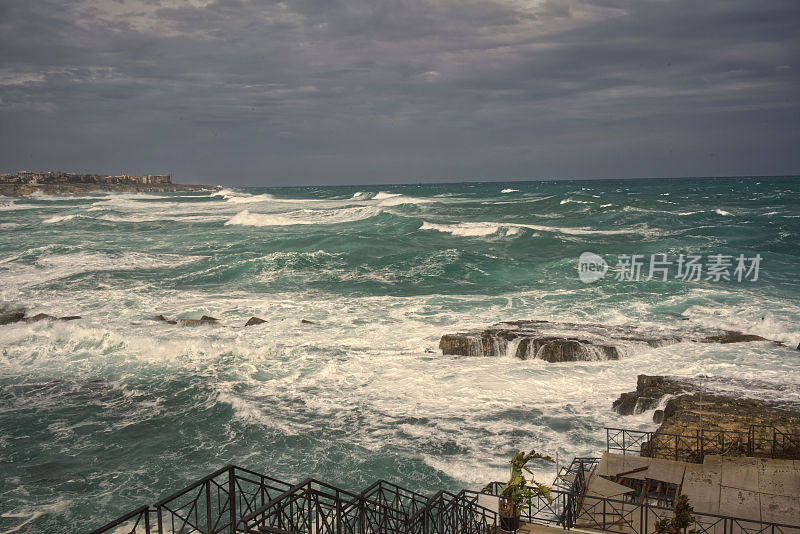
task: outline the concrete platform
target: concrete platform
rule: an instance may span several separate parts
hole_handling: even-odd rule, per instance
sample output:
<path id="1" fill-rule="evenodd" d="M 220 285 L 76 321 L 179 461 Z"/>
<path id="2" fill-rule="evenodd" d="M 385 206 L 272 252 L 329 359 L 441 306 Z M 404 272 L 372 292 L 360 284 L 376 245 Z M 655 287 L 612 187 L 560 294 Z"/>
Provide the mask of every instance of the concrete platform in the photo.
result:
<path id="1" fill-rule="evenodd" d="M 597 475 L 606 475 L 614 480 L 623 472 L 625 478 L 666 482 L 678 485 L 681 493 L 687 496 L 697 514 L 713 514 L 743 519 L 741 524 L 732 526 L 734 533 L 759 530 L 757 523 L 765 522 L 800 526 L 800 461 L 759 458 L 706 456 L 703 464 L 697 464 L 605 453 L 599 463 L 597 469 L 590 479 L 579 524 L 583 522 L 587 526 L 597 522 L 597 499 L 590 496 L 603 496 L 621 500 L 625 494 L 619 485 Z M 614 524 L 614 531 L 639 534 L 638 514 L 628 514 L 627 505 L 616 505 L 610 518 L 607 505 L 605 522 Z M 702 516 L 698 519 L 709 534 L 722 534 L 723 526 L 721 521 L 715 518 Z M 783 529 L 782 534 L 800 534 L 799 529 Z M 657 518 L 648 518 L 648 525 L 652 525 Z M 631 470 L 646 468 L 631 474 Z"/>

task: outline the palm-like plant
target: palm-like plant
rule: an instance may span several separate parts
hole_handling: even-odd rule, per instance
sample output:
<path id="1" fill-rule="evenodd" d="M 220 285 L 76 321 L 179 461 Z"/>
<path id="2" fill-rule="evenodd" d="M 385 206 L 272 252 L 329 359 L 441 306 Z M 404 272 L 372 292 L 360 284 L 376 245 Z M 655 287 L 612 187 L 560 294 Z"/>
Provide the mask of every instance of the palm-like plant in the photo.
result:
<path id="1" fill-rule="evenodd" d="M 510 462 L 510 476 L 508 482 L 500 493 L 501 500 L 499 506 L 500 515 L 509 518 L 520 516 L 524 507 L 529 506 L 534 498 L 543 497 L 547 499 L 548 503 L 552 502 L 550 491 L 550 487 L 536 481 L 533 473 L 526 465 L 530 460 L 539 459 L 553 462 L 552 458 L 533 451 L 527 454 L 523 451 L 515 451 Z M 531 475 L 530 481 L 525 479 L 524 470 Z"/>

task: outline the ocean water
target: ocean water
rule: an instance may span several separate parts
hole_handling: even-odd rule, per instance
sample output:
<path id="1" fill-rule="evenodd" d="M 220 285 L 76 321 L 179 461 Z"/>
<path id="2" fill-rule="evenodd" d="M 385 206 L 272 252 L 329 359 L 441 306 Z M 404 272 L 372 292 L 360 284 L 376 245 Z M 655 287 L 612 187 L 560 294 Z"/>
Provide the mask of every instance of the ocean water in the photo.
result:
<path id="1" fill-rule="evenodd" d="M 800 294 L 800 182 L 797 178 L 745 178 L 494 183 L 384 186 L 226 189 L 216 193 L 114 194 L 0 199 L 0 306 L 59 315 L 82 315 L 82 321 L 0 325 L 0 532 L 85 532 L 140 504 L 151 503 L 229 461 L 293 482 L 310 475 L 356 490 L 380 477 L 424 492 L 480 486 L 505 475 L 505 463 L 515 448 L 535 448 L 563 460 L 604 450 L 606 425 L 653 429 L 652 412 L 622 418 L 611 411 L 611 402 L 623 391 L 633 390 L 638 373 L 738 378 L 724 387 L 795 404 L 800 403 Z M 556 363 L 511 358 L 443 357 L 438 349 L 439 336 L 515 318 L 641 326 L 685 332 L 706 328 L 734 328 L 782 342 L 721 345 L 686 343 L 636 352 L 620 360 Z M 619 254 L 761 255 L 758 281 L 615 280 L 612 273 L 589 285 L 578 280 L 577 257 L 586 250 L 601 255 L 613 266 Z M 223 326 L 181 327 L 149 320 L 154 313 L 176 318 L 218 317 Z M 551 480 L 555 466 L 538 465 L 541 480 Z M 252 314 L 267 322 L 243 329 Z"/>

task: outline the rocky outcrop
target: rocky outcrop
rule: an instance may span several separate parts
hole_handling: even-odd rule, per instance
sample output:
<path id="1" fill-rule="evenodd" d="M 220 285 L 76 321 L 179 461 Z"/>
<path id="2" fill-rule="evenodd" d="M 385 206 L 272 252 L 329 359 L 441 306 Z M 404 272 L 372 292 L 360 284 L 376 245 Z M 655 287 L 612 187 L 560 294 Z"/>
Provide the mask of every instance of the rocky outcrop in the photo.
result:
<path id="1" fill-rule="evenodd" d="M 44 320 L 59 321 L 69 321 L 81 319 L 81 316 L 76 316 L 78 315 L 58 317 L 43 313 L 39 313 L 35 315 L 26 317 L 26 310 L 22 309 L 18 309 L 14 310 L 0 312 L 0 325 L 4 325 L 23 321 L 27 323 L 31 323 Z"/>
<path id="2" fill-rule="evenodd" d="M 200 319 L 180 319 L 177 321 L 178 325 L 183 326 L 193 326 L 214 325 L 218 324 L 218 319 L 211 317 L 203 315 Z"/>
<path id="3" fill-rule="evenodd" d="M 253 316 L 245 323 L 245 326 L 251 326 L 261 324 L 267 322 L 264 320 L 257 317 Z"/>
<path id="4" fill-rule="evenodd" d="M 627 326 L 610 326 L 595 324 L 564 323 L 539 320 L 500 322 L 480 331 L 472 331 L 442 335 L 439 347 L 444 355 L 477 356 L 514 356 L 521 359 L 539 358 L 551 362 L 560 362 L 590 360 L 609 360 L 618 359 L 634 351 L 663 346 L 686 341 L 710 343 L 727 343 L 753 341 L 764 341 L 762 337 L 730 331 L 720 331 L 692 337 L 678 332 L 655 331 Z"/>
<path id="5" fill-rule="evenodd" d="M 724 343 L 722 344 L 731 343 L 748 342 L 757 341 L 768 341 L 767 339 L 757 335 L 748 334 L 744 334 L 740 332 L 732 331 L 727 331 L 723 333 L 705 337 L 699 341 L 706 343 Z"/>
<path id="6" fill-rule="evenodd" d="M 301 320 L 301 324 L 317 325 L 315 324 L 318 324 L 314 322 L 309 320 L 303 319 Z"/>
<path id="7" fill-rule="evenodd" d="M 669 457 L 675 454 L 675 436 L 687 436 L 678 440 L 679 445 L 678 454 L 689 458 L 695 451 L 698 432 L 702 427 L 707 450 L 722 446 L 720 431 L 726 431 L 726 455 L 749 454 L 757 456 L 773 454 L 772 446 L 784 447 L 779 453 L 786 454 L 785 448 L 800 444 L 800 404 L 771 400 L 767 398 L 752 398 L 740 394 L 753 381 L 739 381 L 735 379 L 705 377 L 687 378 L 638 375 L 636 391 L 622 394 L 613 404 L 613 409 L 623 415 L 639 413 L 656 407 L 667 398 L 664 409 L 654 411 L 654 422 L 661 425 L 642 449 L 650 456 Z M 760 389 L 770 389 L 770 384 L 759 384 Z M 791 434 L 794 438 L 783 438 Z"/>
<path id="8" fill-rule="evenodd" d="M 612 409 L 622 415 L 638 414 L 656 407 L 665 396 L 678 394 L 696 390 L 695 386 L 684 379 L 660 376 L 637 375 L 637 387 L 635 391 L 622 393 L 619 398 L 612 403 Z"/>
<path id="9" fill-rule="evenodd" d="M 482 331 L 465 332 L 443 335 L 439 345 L 444 355 L 481 356 L 514 356 L 521 359 L 537 358 L 552 362 L 618 359 L 636 346 L 647 347 L 657 347 L 681 341 L 675 336 L 648 332 L 630 327 L 617 327 L 592 324 L 561 323 L 535 320 L 498 323 Z"/>
<path id="10" fill-rule="evenodd" d="M 23 320 L 25 314 L 25 310 L 12 310 L 14 311 L 0 312 L 0 325 L 4 325 L 14 323 Z"/>
<path id="11" fill-rule="evenodd" d="M 63 321 L 70 321 L 74 320 L 81 319 L 81 316 L 71 316 L 57 317 L 44 313 L 40 313 L 33 316 L 24 318 L 25 322 L 29 323 L 36 322 L 44 320 L 49 320 L 54 321 L 58 320 Z"/>

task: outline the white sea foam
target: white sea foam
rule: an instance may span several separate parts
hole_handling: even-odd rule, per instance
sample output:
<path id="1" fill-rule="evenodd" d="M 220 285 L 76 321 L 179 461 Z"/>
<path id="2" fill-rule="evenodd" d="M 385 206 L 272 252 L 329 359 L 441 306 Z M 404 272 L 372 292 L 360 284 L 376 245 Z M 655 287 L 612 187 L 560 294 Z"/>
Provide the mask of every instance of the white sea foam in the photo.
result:
<path id="1" fill-rule="evenodd" d="M 718 208 L 714 210 L 715 212 L 716 213 L 723 216 L 729 216 L 733 215 L 729 212 Z"/>
<path id="2" fill-rule="evenodd" d="M 521 227 L 514 225 L 507 225 L 500 223 L 484 223 L 480 222 L 470 223 L 446 224 L 437 224 L 424 221 L 419 230 L 433 230 L 441 232 L 449 233 L 455 236 L 468 236 L 473 237 L 477 236 L 506 235 L 512 236 L 519 235 L 522 231 Z"/>
<path id="3" fill-rule="evenodd" d="M 588 204 L 592 202 L 588 201 L 584 201 L 578 200 L 568 197 L 568 198 L 561 200 L 560 203 L 562 205 L 569 203 Z"/>
<path id="4" fill-rule="evenodd" d="M 394 195 L 383 197 L 379 199 L 377 194 L 375 199 L 380 200 L 379 205 L 387 207 L 392 206 L 396 206 L 404 204 L 427 204 L 435 201 L 429 198 L 421 198 L 402 195 Z"/>
<path id="5" fill-rule="evenodd" d="M 570 235 L 613 235 L 636 234 L 651 234 L 655 231 L 645 225 L 641 225 L 633 228 L 614 230 L 602 230 L 587 228 L 556 227 L 530 224 L 491 222 L 468 222 L 448 224 L 432 223 L 425 220 L 419 230 L 434 230 L 460 236 L 484 236 L 501 233 L 507 233 L 508 229 L 525 229 Z"/>
<path id="6" fill-rule="evenodd" d="M 157 254 L 138 252 L 128 252 L 117 254 L 109 254 L 88 251 L 63 254 L 46 255 L 36 260 L 34 264 L 16 263 L 14 258 L 1 262 L 4 266 L 4 290 L 10 291 L 41 284 L 82 273 L 106 271 L 124 271 L 148 269 L 166 269 L 191 263 L 203 257 L 199 256 L 188 256 L 180 254 Z"/>
<path id="7" fill-rule="evenodd" d="M 504 194 L 515 192 L 516 192 L 520 191 L 517 189 L 507 188 L 501 190 L 501 193 Z"/>
<path id="8" fill-rule="evenodd" d="M 69 215 L 59 216 L 55 216 L 43 219 L 42 222 L 44 224 L 50 224 L 68 221 L 73 219 L 79 215 L 75 214 L 71 214 Z"/>
<path id="9" fill-rule="evenodd" d="M 252 213 L 248 210 L 241 211 L 225 222 L 225 225 L 271 226 L 334 224 L 357 221 L 369 218 L 377 215 L 381 212 L 378 207 L 364 206 L 362 207 L 354 207 L 334 209 L 306 209 L 280 213 Z"/>

